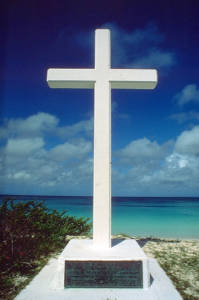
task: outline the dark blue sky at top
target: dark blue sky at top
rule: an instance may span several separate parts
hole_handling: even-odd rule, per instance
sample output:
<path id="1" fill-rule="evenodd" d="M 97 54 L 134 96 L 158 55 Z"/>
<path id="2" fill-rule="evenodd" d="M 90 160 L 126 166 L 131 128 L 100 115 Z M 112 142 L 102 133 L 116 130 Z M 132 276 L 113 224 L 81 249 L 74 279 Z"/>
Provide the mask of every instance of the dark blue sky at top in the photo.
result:
<path id="1" fill-rule="evenodd" d="M 54 1 L 17 1 L 12 0 L 4 3 L 0 13 L 1 22 L 0 31 L 1 44 L 0 51 L 1 62 L 0 89 L 0 119 L 2 126 L 11 119 L 24 119 L 42 112 L 55 116 L 59 119 L 59 126 L 70 126 L 83 120 L 93 119 L 93 90 L 53 90 L 48 87 L 46 81 L 46 72 L 48 68 L 94 68 L 94 32 L 96 28 L 106 27 L 111 29 L 112 39 L 112 68 L 119 68 L 137 67 L 142 68 L 157 68 L 159 79 L 157 89 L 150 91 L 139 90 L 135 91 L 112 91 L 113 112 L 112 117 L 112 129 L 113 151 L 117 151 L 114 159 L 117 159 L 117 152 L 134 140 L 145 138 L 151 141 L 155 141 L 160 145 L 174 141 L 186 130 L 190 130 L 198 124 L 199 104 L 197 98 L 199 64 L 198 59 L 199 37 L 199 1 L 124 1 Z M 196 91 L 185 104 L 179 105 L 177 96 L 187 85 L 195 85 Z M 57 144 L 57 136 L 49 135 L 46 139 L 46 150 Z M 152 52 L 157 52 L 163 62 L 153 58 Z M 171 62 L 165 63 L 164 53 L 169 56 Z M 128 168 L 120 165 L 119 169 Z M 144 61 L 145 56 L 151 59 Z"/>

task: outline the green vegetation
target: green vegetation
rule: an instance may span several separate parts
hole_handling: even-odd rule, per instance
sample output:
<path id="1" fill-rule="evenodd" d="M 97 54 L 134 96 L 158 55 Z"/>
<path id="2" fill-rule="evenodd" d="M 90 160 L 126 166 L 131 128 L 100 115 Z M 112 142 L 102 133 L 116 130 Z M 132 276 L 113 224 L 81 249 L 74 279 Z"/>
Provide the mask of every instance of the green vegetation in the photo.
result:
<path id="1" fill-rule="evenodd" d="M 193 241 L 189 240 L 181 241 L 158 239 L 148 239 L 148 241 L 144 247 L 144 251 L 150 256 L 151 255 L 156 258 L 161 266 L 165 271 L 172 281 L 182 296 L 184 300 L 195 300 L 199 299 L 199 245 L 199 241 Z"/>
<path id="2" fill-rule="evenodd" d="M 59 252 L 66 244 L 66 235 L 78 235 L 88 234 L 91 228 L 91 224 L 88 223 L 88 219 L 81 218 L 77 218 L 67 215 L 66 212 L 60 213 L 55 210 L 50 210 L 44 206 L 42 202 L 29 201 L 27 202 L 16 202 L 11 199 L 5 199 L 0 207 L 0 283 L 1 281 L 0 299 L 12 299 L 46 263 L 51 255 Z"/>
<path id="3" fill-rule="evenodd" d="M 78 218 L 67 215 L 66 212 L 60 213 L 54 210 L 49 210 L 40 202 L 31 201 L 27 202 L 17 202 L 7 198 L 0 207 L 0 300 L 12 300 L 21 289 L 27 285 L 30 280 L 34 277 L 47 262 L 51 256 L 59 253 L 67 243 L 66 236 L 77 236 L 88 235 L 92 226 L 88 223 L 88 219 Z M 156 258 L 162 267 L 171 279 L 182 296 L 184 300 L 194 300 L 199 299 L 199 241 L 186 241 L 149 238 L 137 238 L 138 242 L 148 256 L 152 256 Z M 114 238 L 124 238 L 124 235 L 118 235 Z"/>

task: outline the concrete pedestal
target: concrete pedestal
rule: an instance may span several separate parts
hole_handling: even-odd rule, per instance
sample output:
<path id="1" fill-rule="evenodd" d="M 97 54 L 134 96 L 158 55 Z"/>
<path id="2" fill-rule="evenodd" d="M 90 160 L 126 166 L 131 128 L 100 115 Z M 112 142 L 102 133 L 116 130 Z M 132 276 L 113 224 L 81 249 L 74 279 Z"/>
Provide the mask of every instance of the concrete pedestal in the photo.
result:
<path id="1" fill-rule="evenodd" d="M 148 264 L 148 260 L 145 254 L 135 240 L 114 240 L 114 245 L 110 248 L 101 249 L 93 245 L 93 240 L 84 240 L 72 239 L 62 253 L 59 258 L 58 268 L 54 280 L 53 287 L 56 289 L 60 289 L 74 287 L 82 288 L 87 287 L 94 288 L 102 288 L 106 287 L 115 288 L 142 288 L 146 289 L 149 287 L 150 279 Z"/>
<path id="2" fill-rule="evenodd" d="M 142 250 L 135 241 L 131 240 L 117 241 L 113 241 L 112 248 L 106 250 L 93 247 L 92 240 L 72 240 L 66 247 L 58 259 L 51 259 L 48 263 L 32 281 L 14 300 L 36 300 L 40 299 L 45 300 L 78 300 L 76 299 L 86 300 L 90 299 L 95 300 L 104 300 L 108 299 L 113 300 L 131 300 L 135 299 L 146 300 L 182 300 L 182 298 L 174 287 L 171 281 L 160 267 L 155 259 L 148 259 Z M 70 262 L 76 261 L 74 262 L 99 261 L 97 262 L 113 261 L 120 262 L 124 260 L 134 262 L 142 260 L 143 288 L 64 288 L 65 261 Z"/>

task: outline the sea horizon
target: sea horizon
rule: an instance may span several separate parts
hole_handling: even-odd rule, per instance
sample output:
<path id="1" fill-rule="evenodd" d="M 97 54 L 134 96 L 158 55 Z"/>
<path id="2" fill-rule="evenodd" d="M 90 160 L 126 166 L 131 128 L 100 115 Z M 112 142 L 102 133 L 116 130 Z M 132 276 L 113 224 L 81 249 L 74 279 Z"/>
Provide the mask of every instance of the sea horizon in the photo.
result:
<path id="1" fill-rule="evenodd" d="M 148 237 L 186 239 L 199 239 L 199 197 L 192 196 L 188 197 L 156 197 L 148 197 L 112 196 L 112 234 L 124 234 L 137 237 Z M 60 212 L 65 211 L 71 216 L 89 218 L 92 223 L 93 206 L 92 202 L 93 196 L 70 196 L 38 195 L 0 194 L 0 201 L 6 198 L 11 198 L 17 201 L 26 201 L 30 200 L 37 201 L 43 201 L 46 206 L 50 209 L 55 209 Z"/>
<path id="2" fill-rule="evenodd" d="M 23 196 L 28 197 L 26 196 L 33 197 L 38 197 L 36 196 L 42 197 L 46 197 L 50 198 L 55 197 L 94 197 L 91 195 L 59 195 L 53 194 L 55 195 L 32 194 L 8 194 L 0 193 L 0 198 L 1 200 L 2 196 Z M 199 198 L 199 194 L 198 196 L 164 196 L 132 196 L 116 195 L 112 195 L 112 198 L 122 197 L 125 198 Z"/>

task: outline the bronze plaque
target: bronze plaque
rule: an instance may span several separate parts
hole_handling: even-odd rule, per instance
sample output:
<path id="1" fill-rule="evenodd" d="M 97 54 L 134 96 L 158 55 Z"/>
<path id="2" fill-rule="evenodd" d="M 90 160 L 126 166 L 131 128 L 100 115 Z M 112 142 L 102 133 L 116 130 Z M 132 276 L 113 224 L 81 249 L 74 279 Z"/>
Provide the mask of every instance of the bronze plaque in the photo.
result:
<path id="1" fill-rule="evenodd" d="M 143 288 L 143 282 L 142 261 L 65 261 L 65 288 Z"/>

